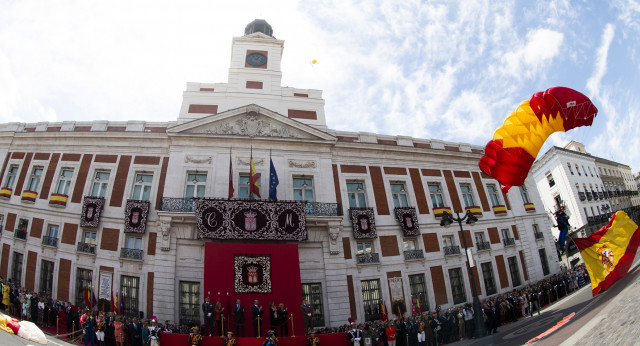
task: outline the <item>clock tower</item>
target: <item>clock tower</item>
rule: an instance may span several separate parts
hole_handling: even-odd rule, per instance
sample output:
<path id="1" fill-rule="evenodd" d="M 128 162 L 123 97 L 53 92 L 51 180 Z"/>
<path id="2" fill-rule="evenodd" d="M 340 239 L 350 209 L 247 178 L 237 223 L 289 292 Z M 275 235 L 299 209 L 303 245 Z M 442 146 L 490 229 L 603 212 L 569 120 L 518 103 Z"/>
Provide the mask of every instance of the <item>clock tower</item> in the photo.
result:
<path id="1" fill-rule="evenodd" d="M 265 20 L 257 19 L 246 25 L 244 36 L 234 38 L 232 44 L 231 62 L 229 70 L 229 79 L 228 92 L 248 92 L 271 94 L 280 92 L 282 74 L 281 69 L 281 61 L 284 45 L 284 41 L 276 39 L 273 35 L 272 27 Z"/>

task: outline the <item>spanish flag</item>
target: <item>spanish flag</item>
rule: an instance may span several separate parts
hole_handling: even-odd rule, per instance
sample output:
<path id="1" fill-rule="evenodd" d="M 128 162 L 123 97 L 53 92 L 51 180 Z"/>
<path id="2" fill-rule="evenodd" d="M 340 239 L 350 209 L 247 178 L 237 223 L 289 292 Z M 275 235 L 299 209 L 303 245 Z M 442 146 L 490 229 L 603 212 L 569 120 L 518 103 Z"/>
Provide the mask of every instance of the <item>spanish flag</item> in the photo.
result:
<path id="1" fill-rule="evenodd" d="M 249 181 L 250 185 L 249 190 L 250 199 L 257 198 L 255 199 L 259 199 L 261 198 L 260 193 L 258 182 L 259 176 L 256 171 L 253 158 L 251 152 L 250 163 L 250 177 Z"/>
<path id="2" fill-rule="evenodd" d="M 640 242 L 640 231 L 637 225 L 630 219 L 626 213 L 622 211 L 618 211 L 612 217 L 608 225 L 605 226 L 587 238 L 577 238 L 573 239 L 579 250 L 584 261 L 591 279 L 593 296 L 609 287 L 627 273 L 633 261 Z"/>

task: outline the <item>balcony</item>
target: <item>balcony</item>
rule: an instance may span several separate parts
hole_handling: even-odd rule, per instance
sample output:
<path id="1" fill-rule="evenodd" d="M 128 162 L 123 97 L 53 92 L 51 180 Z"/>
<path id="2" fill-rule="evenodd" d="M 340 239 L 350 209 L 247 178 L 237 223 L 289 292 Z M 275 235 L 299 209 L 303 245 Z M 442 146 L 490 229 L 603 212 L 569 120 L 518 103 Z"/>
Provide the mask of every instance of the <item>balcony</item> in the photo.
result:
<path id="1" fill-rule="evenodd" d="M 598 192 L 599 198 L 602 200 L 606 199 L 605 198 L 605 196 L 603 192 Z"/>
<path id="2" fill-rule="evenodd" d="M 586 199 L 586 194 L 583 192 L 578 192 L 579 197 L 580 201 L 585 201 Z"/>
<path id="3" fill-rule="evenodd" d="M 141 260 L 142 260 L 143 252 L 141 249 L 137 249 L 121 248 L 121 251 L 120 258 L 124 259 Z"/>
<path id="4" fill-rule="evenodd" d="M 423 259 L 424 257 L 424 253 L 423 251 L 419 249 L 414 249 L 416 250 L 406 250 L 404 251 L 404 255 L 405 261 L 410 260 Z"/>
<path id="5" fill-rule="evenodd" d="M 589 200 L 590 202 L 593 198 L 592 194 L 590 193 L 592 192 L 586 192 L 588 202 Z"/>
<path id="6" fill-rule="evenodd" d="M 45 245 L 53 247 L 57 247 L 57 237 L 43 236 L 42 240 L 42 244 Z"/>
<path id="7" fill-rule="evenodd" d="M 503 241 L 504 246 L 515 246 L 515 239 L 513 238 L 504 238 Z"/>
<path id="8" fill-rule="evenodd" d="M 26 190 L 22 192 L 21 199 L 23 201 L 34 203 L 36 201 L 38 194 L 37 192 L 33 191 Z"/>
<path id="9" fill-rule="evenodd" d="M 68 195 L 60 194 L 51 194 L 49 200 L 49 205 L 54 206 L 61 207 L 65 207 L 67 204 L 68 199 Z"/>
<path id="10" fill-rule="evenodd" d="M 374 252 L 370 253 L 356 254 L 356 263 L 359 264 L 375 264 L 380 263 L 379 258 L 379 254 L 377 253 L 372 253 Z"/>
<path id="11" fill-rule="evenodd" d="M 0 189 L 0 197 L 2 197 L 8 199 L 10 198 L 12 193 L 12 189 L 4 187 Z"/>
<path id="12" fill-rule="evenodd" d="M 306 207 L 306 216 L 342 216 L 342 209 L 340 204 L 338 203 L 311 202 L 307 202 Z"/>
<path id="13" fill-rule="evenodd" d="M 80 252 L 91 254 L 95 254 L 96 245 L 94 244 L 87 243 L 83 242 L 78 242 L 77 245 L 77 251 Z"/>
<path id="14" fill-rule="evenodd" d="M 538 232 L 534 232 L 535 239 L 543 239 L 544 237 L 542 232 L 536 231 Z"/>
<path id="15" fill-rule="evenodd" d="M 452 215 L 452 213 L 451 208 L 447 207 L 435 207 L 432 209 L 434 214 L 435 218 L 442 217 L 443 213 L 446 212 L 450 215 Z"/>
<path id="16" fill-rule="evenodd" d="M 492 208 L 495 215 L 505 215 L 507 214 L 507 210 L 505 205 L 496 205 L 492 207 Z"/>
<path id="17" fill-rule="evenodd" d="M 460 253 L 460 247 L 456 245 L 457 246 L 446 246 L 442 249 L 444 249 L 445 256 L 450 255 L 459 255 Z"/>
<path id="18" fill-rule="evenodd" d="M 190 213 L 194 212 L 193 198 L 179 198 L 163 197 L 161 203 L 160 210 L 170 212 L 179 212 Z"/>
<path id="19" fill-rule="evenodd" d="M 587 216 L 587 221 L 589 225 L 593 225 L 596 224 L 596 217 L 592 216 Z"/>
<path id="20" fill-rule="evenodd" d="M 14 233 L 14 237 L 18 239 L 21 239 L 26 240 L 27 234 L 28 233 L 24 230 L 20 229 L 16 229 Z"/>
<path id="21" fill-rule="evenodd" d="M 592 193 L 594 200 L 598 200 L 598 193 L 593 191 L 592 192 Z"/>
<path id="22" fill-rule="evenodd" d="M 486 241 L 481 241 L 483 242 L 477 242 L 477 250 L 479 251 L 486 250 L 490 250 L 491 248 L 490 242 Z"/>
<path id="23" fill-rule="evenodd" d="M 524 206 L 526 212 L 535 212 L 535 205 L 532 203 L 525 203 Z"/>

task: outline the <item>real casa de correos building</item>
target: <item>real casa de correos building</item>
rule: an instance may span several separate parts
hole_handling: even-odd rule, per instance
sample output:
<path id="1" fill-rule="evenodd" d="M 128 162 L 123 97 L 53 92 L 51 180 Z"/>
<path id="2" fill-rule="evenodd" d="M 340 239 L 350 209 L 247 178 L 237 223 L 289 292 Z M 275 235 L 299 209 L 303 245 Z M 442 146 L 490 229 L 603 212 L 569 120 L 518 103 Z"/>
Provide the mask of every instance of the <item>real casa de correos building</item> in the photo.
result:
<path id="1" fill-rule="evenodd" d="M 204 289 L 205 245 L 212 242 L 225 245 L 296 244 L 300 271 L 300 298 L 311 302 L 315 326 L 342 326 L 350 316 L 360 321 L 379 319 L 379 301 L 389 309 L 396 300 L 426 310 L 456 306 L 472 300 L 463 236 L 473 263 L 472 270 L 481 299 L 527 286 L 560 271 L 549 219 L 533 179 L 503 195 L 498 182 L 480 172 L 477 163 L 484 150 L 481 146 L 430 139 L 333 130 L 327 127 L 322 90 L 282 87 L 281 62 L 285 41 L 274 38 L 270 24 L 258 19 L 246 27 L 244 36 L 233 38 L 228 83 L 188 82 L 177 119 L 171 122 L 129 121 L 68 121 L 52 123 L 9 123 L 0 125 L 0 197 L 1 243 L 0 274 L 24 287 L 82 307 L 84 290 L 88 288 L 101 298 L 109 300 L 111 294 L 118 296 L 126 315 L 152 315 L 173 321 L 203 320 L 200 305 L 206 295 L 216 295 Z M 196 200 L 203 198 L 225 203 L 228 209 L 249 199 L 251 158 L 255 166 L 262 206 L 283 202 L 304 203 L 302 238 L 245 238 L 242 234 L 258 227 L 245 216 L 243 229 L 225 239 L 204 237 Z M 464 236 L 455 225 L 448 228 L 439 226 L 442 214 L 469 211 L 480 220 L 473 225 L 464 224 Z M 272 161 L 279 180 L 276 203 L 268 201 Z M 228 200 L 231 181 L 233 198 Z"/>

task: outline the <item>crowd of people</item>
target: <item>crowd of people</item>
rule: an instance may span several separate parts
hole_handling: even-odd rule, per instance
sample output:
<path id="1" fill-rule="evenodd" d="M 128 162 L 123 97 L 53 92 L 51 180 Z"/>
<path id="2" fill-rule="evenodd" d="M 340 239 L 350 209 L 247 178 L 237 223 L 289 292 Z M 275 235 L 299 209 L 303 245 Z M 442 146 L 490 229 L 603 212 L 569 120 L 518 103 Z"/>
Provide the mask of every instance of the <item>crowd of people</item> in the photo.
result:
<path id="1" fill-rule="evenodd" d="M 189 340 L 198 339 L 205 335 L 222 335 L 222 317 L 225 309 L 218 303 L 212 305 L 207 298 L 202 307 L 205 318 L 204 324 L 194 321 L 188 324 L 159 323 L 154 315 L 149 319 L 116 315 L 112 312 L 103 312 L 88 309 L 83 311 L 67 302 L 60 302 L 27 290 L 7 280 L 0 278 L 2 297 L 0 308 L 13 317 L 31 321 L 42 327 L 63 327 L 70 339 L 83 339 L 85 344 L 107 346 L 156 346 L 163 333 L 190 334 Z M 435 311 L 414 312 L 408 317 L 384 321 L 380 320 L 358 324 L 353 321 L 341 326 L 315 329 L 311 328 L 311 306 L 305 300 L 300 308 L 304 318 L 305 330 L 314 333 L 312 340 L 318 341 L 314 334 L 346 333 L 352 344 L 366 346 L 413 346 L 442 344 L 476 336 L 473 307 L 469 304 L 444 310 L 437 307 Z M 590 282 L 584 264 L 524 288 L 485 299 L 482 303 L 482 312 L 485 334 L 496 333 L 499 326 L 540 312 L 541 307 L 556 301 Z M 269 336 L 288 336 L 287 310 L 281 303 L 277 306 L 271 301 L 268 310 Z M 254 318 L 262 319 L 263 308 L 255 301 L 251 308 Z M 244 325 L 244 320 L 235 320 L 235 326 Z M 236 336 L 244 336 L 244 330 L 236 330 Z M 240 309 L 234 306 L 232 310 Z"/>
<path id="2" fill-rule="evenodd" d="M 373 346 L 414 346 L 443 344 L 476 337 L 474 318 L 475 312 L 470 303 L 465 305 L 444 310 L 438 308 L 432 312 L 413 313 L 408 317 L 404 317 L 391 321 L 384 321 L 380 320 L 357 324 L 353 322 L 337 327 L 323 328 L 316 331 L 320 334 L 335 333 L 346 333 L 352 345 Z M 532 285 L 510 292 L 490 297 L 481 302 L 482 308 L 482 315 L 485 335 L 495 334 L 500 326 L 537 313 L 539 316 L 541 308 L 562 298 L 579 288 L 589 283 L 589 277 L 585 268 L 582 264 L 571 270 L 558 274 Z"/>

